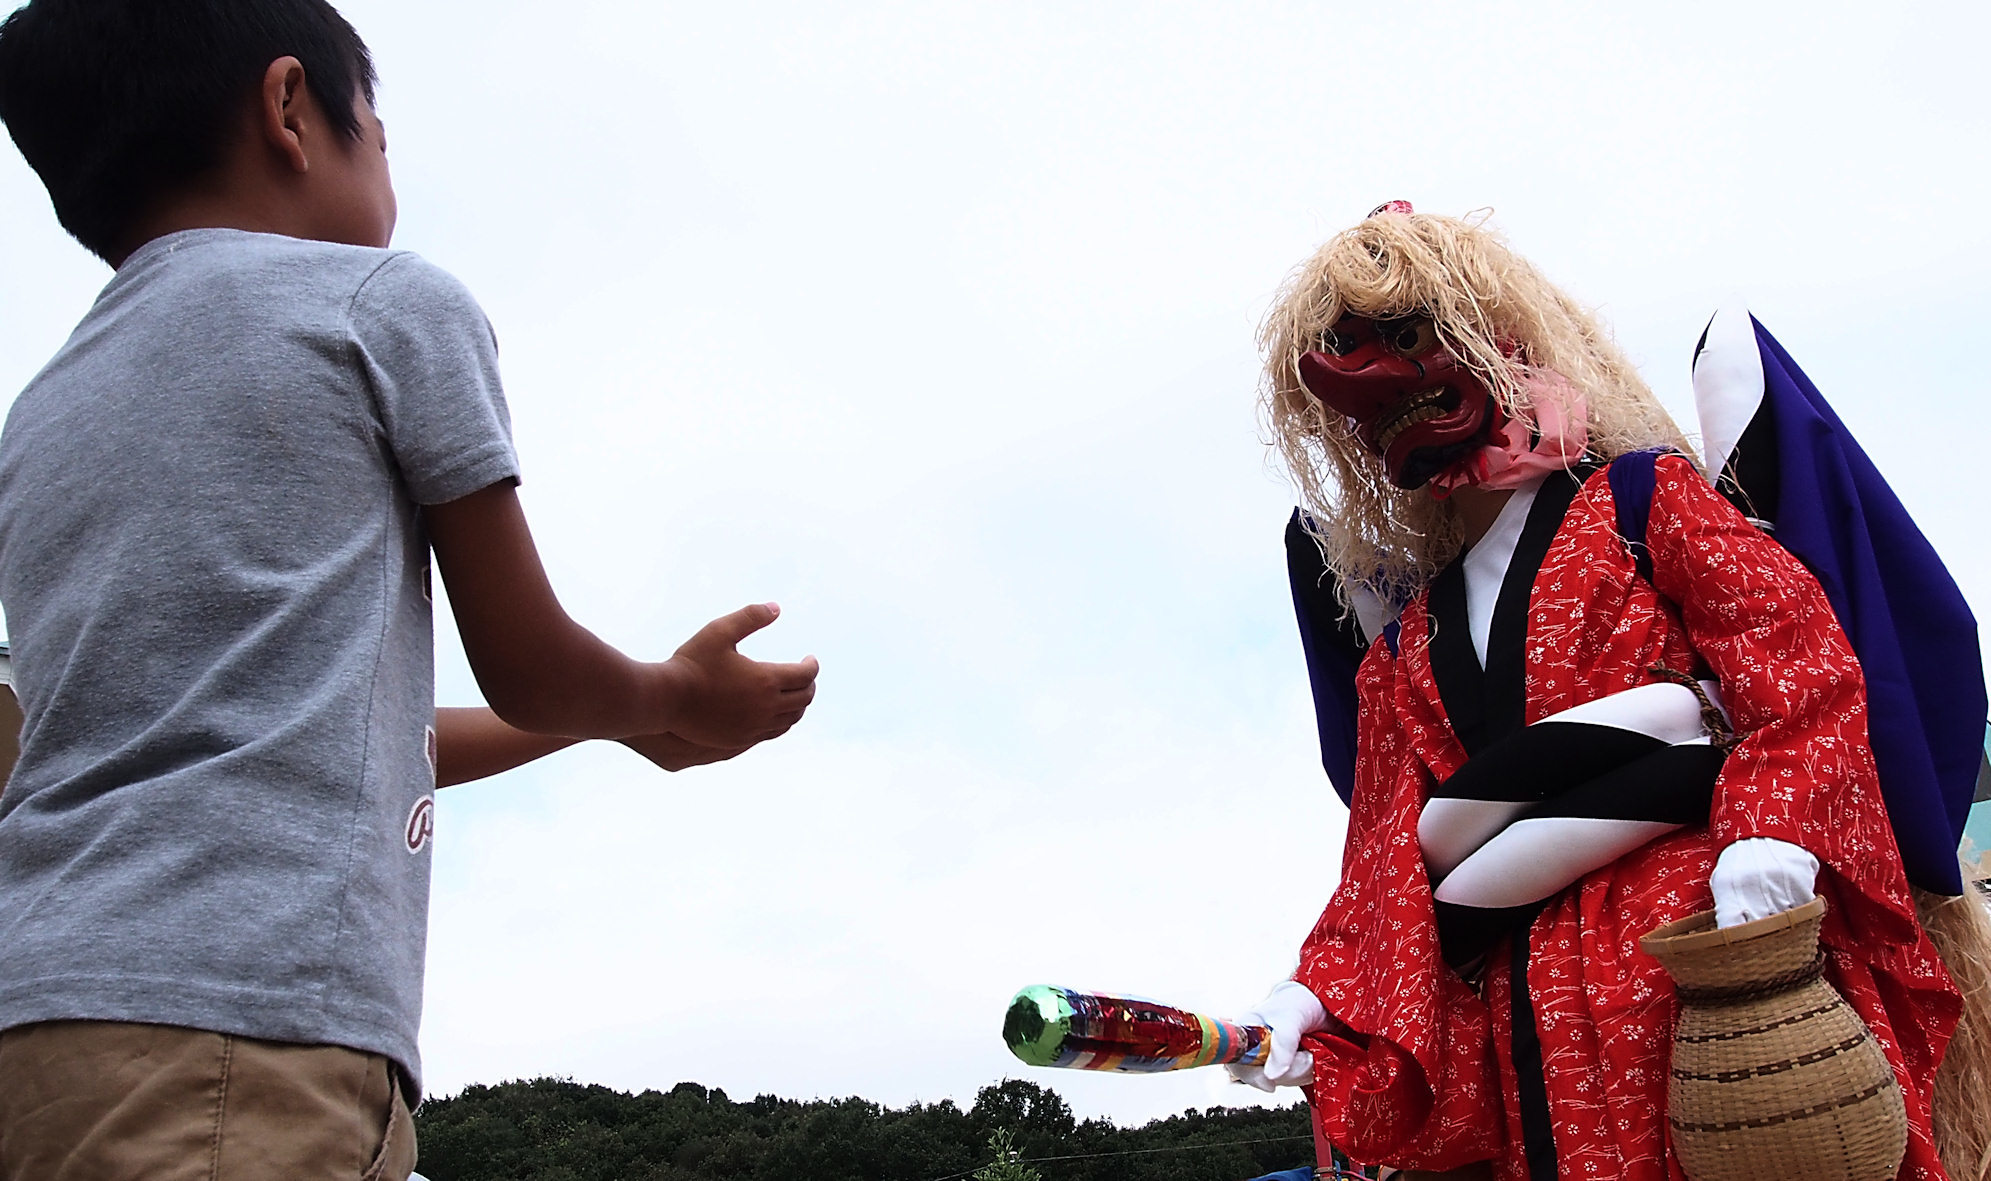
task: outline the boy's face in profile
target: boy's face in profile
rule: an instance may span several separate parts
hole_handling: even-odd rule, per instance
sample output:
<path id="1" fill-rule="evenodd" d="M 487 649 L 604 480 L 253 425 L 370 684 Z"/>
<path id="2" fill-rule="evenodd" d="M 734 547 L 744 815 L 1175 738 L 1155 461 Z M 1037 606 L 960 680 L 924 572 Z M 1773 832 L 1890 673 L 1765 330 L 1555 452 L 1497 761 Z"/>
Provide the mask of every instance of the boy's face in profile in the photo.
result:
<path id="1" fill-rule="evenodd" d="M 355 112 L 362 134 L 357 141 L 335 134 L 331 150 L 318 152 L 311 160 L 310 169 L 319 173 L 315 187 L 320 216 L 320 231 L 312 236 L 346 244 L 382 248 L 389 245 L 398 213 L 388 165 L 384 127 L 364 95 L 355 97 Z M 302 97 L 315 104 L 315 99 L 304 89 Z"/>

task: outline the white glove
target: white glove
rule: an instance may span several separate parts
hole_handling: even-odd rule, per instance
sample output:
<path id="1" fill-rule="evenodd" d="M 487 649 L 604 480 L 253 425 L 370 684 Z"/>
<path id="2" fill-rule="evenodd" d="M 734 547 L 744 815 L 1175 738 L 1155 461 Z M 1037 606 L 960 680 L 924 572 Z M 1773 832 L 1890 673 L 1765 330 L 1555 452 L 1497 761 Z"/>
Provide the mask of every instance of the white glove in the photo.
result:
<path id="1" fill-rule="evenodd" d="M 1758 837 L 1739 840 L 1721 851 L 1710 879 L 1719 929 L 1769 917 L 1801 905 L 1814 897 L 1819 864 L 1816 857 L 1800 847 L 1778 839 Z"/>
<path id="2" fill-rule="evenodd" d="M 1330 1020 L 1321 1002 L 1305 985 L 1289 980 L 1278 985 L 1252 1010 L 1235 1019 L 1237 1024 L 1269 1026 L 1272 1031 L 1268 1058 L 1262 1067 L 1231 1064 L 1225 1067 L 1234 1080 L 1269 1093 L 1277 1087 L 1302 1085 L 1312 1082 L 1312 1053 L 1299 1050 L 1299 1042 L 1305 1035 L 1327 1026 Z"/>

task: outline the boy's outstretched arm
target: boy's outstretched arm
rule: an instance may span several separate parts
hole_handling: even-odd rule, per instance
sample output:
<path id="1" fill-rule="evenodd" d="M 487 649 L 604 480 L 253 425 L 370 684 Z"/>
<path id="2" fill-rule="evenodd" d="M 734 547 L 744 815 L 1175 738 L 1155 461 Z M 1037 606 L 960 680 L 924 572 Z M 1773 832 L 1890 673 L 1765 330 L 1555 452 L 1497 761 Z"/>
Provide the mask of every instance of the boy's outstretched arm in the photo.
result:
<path id="1" fill-rule="evenodd" d="M 558 602 L 543 569 L 513 485 L 503 482 L 423 512 L 471 669 L 497 718 L 521 731 L 578 739 L 673 735 L 693 748 L 732 752 L 786 732 L 812 701 L 818 662 L 769 663 L 752 660 L 736 651 L 737 642 L 772 622 L 779 610 L 771 604 L 755 604 L 711 622 L 660 664 L 632 660 L 571 619 Z"/>
<path id="2" fill-rule="evenodd" d="M 568 737 L 528 733 L 504 723 L 491 709 L 479 707 L 437 707 L 435 725 L 437 737 L 436 780 L 438 788 L 481 779 L 522 765 L 574 744 L 577 740 Z"/>
<path id="3" fill-rule="evenodd" d="M 440 707 L 436 712 L 438 788 L 472 781 L 507 771 L 572 745 L 578 740 L 560 736 L 528 733 L 507 724 L 486 707 Z M 743 752 L 747 747 L 717 749 L 698 746 L 669 733 L 626 738 L 623 743 L 669 772 L 721 761 Z"/>

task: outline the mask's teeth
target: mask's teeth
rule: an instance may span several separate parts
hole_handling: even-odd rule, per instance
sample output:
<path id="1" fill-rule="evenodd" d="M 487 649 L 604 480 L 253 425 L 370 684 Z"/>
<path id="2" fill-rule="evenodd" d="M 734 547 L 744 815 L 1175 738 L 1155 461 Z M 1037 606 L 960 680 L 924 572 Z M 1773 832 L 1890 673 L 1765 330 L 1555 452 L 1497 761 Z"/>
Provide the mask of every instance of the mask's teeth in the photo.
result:
<path id="1" fill-rule="evenodd" d="M 1445 412 L 1440 405 L 1422 405 L 1397 416 L 1378 436 L 1378 449 L 1386 451 L 1391 443 L 1407 429 L 1422 422 L 1429 421 L 1443 416 Z"/>

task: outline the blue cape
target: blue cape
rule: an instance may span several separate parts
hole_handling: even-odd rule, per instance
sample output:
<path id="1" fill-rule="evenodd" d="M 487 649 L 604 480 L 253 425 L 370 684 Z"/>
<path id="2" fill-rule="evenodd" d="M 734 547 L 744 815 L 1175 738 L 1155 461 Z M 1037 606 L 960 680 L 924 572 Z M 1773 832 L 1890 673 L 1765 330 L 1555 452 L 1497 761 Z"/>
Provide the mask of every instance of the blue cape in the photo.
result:
<path id="1" fill-rule="evenodd" d="M 1942 562 L 1866 454 L 1782 346 L 1752 317 L 1764 372 L 1764 400 L 1758 413 L 1775 445 L 1774 537 L 1815 573 L 1859 657 L 1867 683 L 1870 738 L 1887 807 L 1909 880 L 1927 890 L 1953 895 L 1963 892 L 1956 853 L 1976 788 L 1988 707 L 1977 628 L 1969 607 Z"/>

